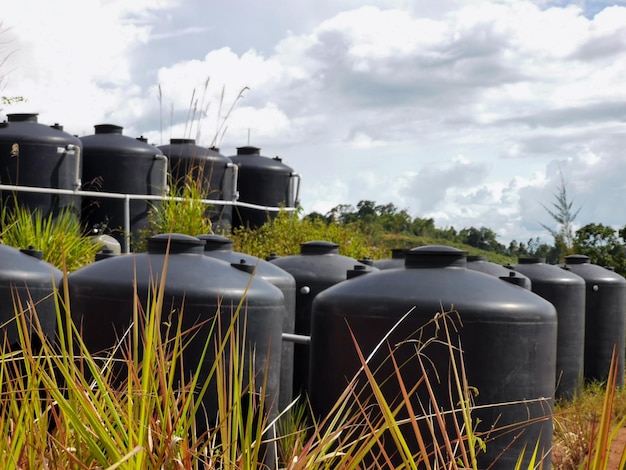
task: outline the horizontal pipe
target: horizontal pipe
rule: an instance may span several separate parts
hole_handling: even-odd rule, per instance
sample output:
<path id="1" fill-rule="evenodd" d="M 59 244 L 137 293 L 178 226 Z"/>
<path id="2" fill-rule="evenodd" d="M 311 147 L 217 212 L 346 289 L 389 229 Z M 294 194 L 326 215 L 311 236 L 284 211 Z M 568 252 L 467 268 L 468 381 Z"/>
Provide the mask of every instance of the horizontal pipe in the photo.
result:
<path id="1" fill-rule="evenodd" d="M 282 333 L 282 340 L 299 344 L 306 344 L 306 345 L 310 344 L 311 340 L 311 336 L 302 335 L 287 333 Z"/>
<path id="2" fill-rule="evenodd" d="M 127 194 L 92 191 L 74 190 L 54 188 L 45 188 L 14 185 L 0 184 L 0 190 L 37 193 L 85 196 L 127 200 L 168 200 L 183 201 L 187 198 L 153 195 Z M 265 206 L 238 201 L 231 201 L 208 199 L 201 199 L 201 203 L 208 204 L 243 207 L 271 212 L 278 212 L 282 211 L 293 212 L 298 208 Z"/>

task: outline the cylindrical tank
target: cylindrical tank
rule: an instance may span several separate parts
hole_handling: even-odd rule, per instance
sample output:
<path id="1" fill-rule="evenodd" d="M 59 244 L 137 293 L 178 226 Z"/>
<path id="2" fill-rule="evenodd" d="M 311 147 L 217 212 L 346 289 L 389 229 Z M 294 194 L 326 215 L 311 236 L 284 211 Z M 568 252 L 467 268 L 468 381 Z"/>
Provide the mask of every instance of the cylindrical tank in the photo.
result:
<path id="1" fill-rule="evenodd" d="M 589 257 L 584 255 L 571 255 L 566 257 L 565 268 L 583 278 L 586 286 L 585 309 L 585 321 L 584 376 L 587 381 L 607 381 L 612 355 L 614 346 L 618 354 L 618 362 L 617 385 L 621 388 L 624 384 L 624 351 L 626 319 L 626 279 L 613 271 L 591 263 Z"/>
<path id="2" fill-rule="evenodd" d="M 269 282 L 281 290 L 284 297 L 285 307 L 282 325 L 282 333 L 295 333 L 296 283 L 294 277 L 286 271 L 271 263 L 248 254 L 233 251 L 233 241 L 229 238 L 217 235 L 210 234 L 197 237 L 206 242 L 204 254 L 231 263 L 246 263 L 253 269 L 256 276 Z M 283 341 L 281 351 L 280 386 L 279 400 L 278 405 L 280 410 L 284 410 L 292 402 L 293 396 L 292 392 L 293 382 L 294 356 L 294 346 L 292 342 Z"/>
<path id="3" fill-rule="evenodd" d="M 39 259 L 39 253 L 31 247 L 23 252 L 15 248 L 0 244 L 0 323 L 2 331 L 2 339 L 8 346 L 15 347 L 18 342 L 18 330 L 16 322 L 16 311 L 23 310 L 27 317 L 27 324 L 35 313 L 40 324 L 43 332 L 50 340 L 54 341 L 56 330 L 56 305 L 54 297 L 55 289 L 59 286 L 62 279 L 62 272 L 50 264 Z M 19 301 L 21 308 L 15 304 Z"/>
<path id="4" fill-rule="evenodd" d="M 167 183 L 167 159 L 159 149 L 143 141 L 122 134 L 123 128 L 112 124 L 100 124 L 95 126 L 95 135 L 80 137 L 83 145 L 83 189 L 87 191 L 105 192 L 135 195 L 164 195 Z M 99 233 L 108 233 L 117 239 L 127 252 L 130 247 L 126 245 L 131 234 L 132 242 L 137 242 L 141 230 L 148 226 L 148 215 L 152 208 L 160 204 L 156 201 L 148 201 L 141 199 L 116 199 L 93 196 L 84 196 L 82 203 L 82 211 L 83 219 L 89 229 L 97 229 Z M 127 202 L 129 207 L 129 219 L 125 220 L 125 209 Z M 128 223 L 130 233 L 125 230 Z"/>
<path id="5" fill-rule="evenodd" d="M 500 278 L 518 277 L 521 279 L 512 280 L 508 278 L 508 282 L 514 282 L 518 285 L 527 289 L 531 290 L 532 285 L 530 279 L 521 273 L 514 271 L 512 267 L 503 266 L 498 264 L 487 261 L 486 255 L 467 255 L 467 268 L 473 270 L 481 272 Z"/>
<path id="6" fill-rule="evenodd" d="M 269 261 L 295 277 L 296 287 L 295 333 L 301 335 L 310 335 L 311 307 L 314 297 L 325 289 L 347 279 L 347 273 L 356 266 L 363 266 L 365 270 L 373 270 L 377 269 L 359 262 L 353 258 L 345 256 L 339 254 L 339 244 L 327 241 L 311 241 L 301 244 L 301 254 L 276 258 Z M 309 357 L 309 346 L 302 344 L 294 344 L 294 351 L 293 394 L 296 396 L 307 390 Z"/>
<path id="7" fill-rule="evenodd" d="M 204 255 L 204 242 L 194 237 L 176 234 L 152 236 L 148 241 L 148 253 L 107 258 L 79 269 L 68 275 L 69 293 L 72 319 L 81 329 L 84 343 L 92 353 L 112 348 L 133 320 L 134 295 L 137 295 L 143 309 L 147 308 L 148 298 L 156 282 L 165 276 L 163 313 L 173 325 L 177 325 L 182 311 L 182 330 L 193 335 L 183 353 L 185 371 L 195 371 L 206 341 L 215 341 L 215 337 L 209 337 L 212 321 L 218 313 L 222 334 L 226 333 L 238 304 L 245 298 L 237 323 L 240 332 L 246 331 L 246 337 L 239 337 L 241 348 L 247 352 L 244 364 L 247 379 L 249 367 L 254 367 L 258 388 L 266 380 L 266 410 L 274 415 L 278 398 L 281 336 L 284 300 L 280 289 L 259 278 L 251 278 L 248 272 L 233 268 L 229 263 Z M 214 381 L 203 400 L 207 417 L 212 423 L 217 415 L 217 394 Z M 201 369 L 200 383 L 206 379 L 215 361 L 214 344 L 208 347 Z M 217 325 L 212 331 L 213 336 L 219 334 Z"/>
<path id="8" fill-rule="evenodd" d="M 401 394 L 393 363 L 389 359 L 390 348 L 394 350 L 395 363 L 400 369 L 406 390 L 412 390 L 412 407 L 418 415 L 432 413 L 432 409 L 458 409 L 458 397 L 450 366 L 450 350 L 459 347 L 463 350 L 464 368 L 469 386 L 477 389 L 472 417 L 478 434 L 485 432 L 486 453 L 479 456 L 478 468 L 485 468 L 497 460 L 493 468 L 511 470 L 525 447 L 533 449 L 537 443 L 540 455 L 550 453 L 552 434 L 552 411 L 555 377 L 556 343 L 556 315 L 554 307 L 547 301 L 518 286 L 506 283 L 486 274 L 466 269 L 466 252 L 444 246 L 425 246 L 406 252 L 405 269 L 381 270 L 340 283 L 316 295 L 312 310 L 310 395 L 313 412 L 322 416 L 329 411 L 361 366 L 355 347 L 356 341 L 364 357 L 368 357 L 379 342 L 384 342 L 368 364 L 392 410 L 397 407 Z M 414 455 L 419 452 L 417 442 L 410 437 L 413 432 L 408 424 L 404 434 Z M 430 399 L 422 380 L 426 373 L 438 403 Z M 446 345 L 445 324 L 449 326 L 451 346 Z M 388 454 L 397 449 L 387 435 L 388 440 Z M 366 380 L 363 375 L 355 392 L 359 392 Z M 407 418 L 402 411 L 397 419 Z M 408 316 L 399 324 L 400 319 L 408 312 Z"/>
<path id="9" fill-rule="evenodd" d="M 285 165 L 279 157 L 271 158 L 260 156 L 260 148 L 249 146 L 237 147 L 237 154 L 229 157 L 239 168 L 238 184 L 239 196 L 239 201 L 258 205 L 276 207 L 282 206 L 289 207 L 296 207 L 299 182 L 299 176 L 289 166 Z M 233 226 L 242 226 L 259 227 L 276 216 L 278 212 L 269 212 L 245 207 L 235 206 L 233 210 Z"/>
<path id="10" fill-rule="evenodd" d="M 566 271 L 557 266 L 546 264 L 544 258 L 532 257 L 518 259 L 518 264 L 513 266 L 514 270 L 523 274 L 530 279 L 532 286 L 530 290 L 553 304 L 556 309 L 558 318 L 557 358 L 556 365 L 556 398 L 571 399 L 582 392 L 584 367 L 585 321 L 585 282 L 581 277 L 571 272 Z"/>
<path id="11" fill-rule="evenodd" d="M 405 254 L 407 250 L 403 248 L 395 248 L 391 250 L 391 258 L 382 259 L 374 261 L 374 266 L 380 270 L 399 268 L 403 267 L 404 265 Z"/>
<path id="12" fill-rule="evenodd" d="M 237 174 L 236 167 L 230 159 L 219 153 L 217 149 L 204 147 L 196 144 L 195 139 L 174 138 L 170 140 L 170 144 L 158 147 L 168 159 L 171 181 L 181 192 L 190 177 L 194 183 L 199 184 L 202 194 L 206 194 L 205 199 L 233 201 L 237 190 Z M 208 208 L 208 214 L 215 229 L 229 229 L 232 222 L 232 205 L 216 205 Z"/>
<path id="13" fill-rule="evenodd" d="M 49 126 L 38 123 L 37 114 L 8 114 L 6 122 L 0 123 L 0 184 L 70 190 L 79 189 L 81 184 L 81 154 L 82 144 L 79 139 L 63 131 L 61 126 Z M 62 195 L 4 190 L 2 194 L 2 204 L 12 206 L 15 199 L 19 206 L 28 208 L 32 211 L 39 210 L 44 217 L 56 214 L 62 209 L 73 208 L 77 213 L 80 209 L 80 197 L 71 195 Z"/>

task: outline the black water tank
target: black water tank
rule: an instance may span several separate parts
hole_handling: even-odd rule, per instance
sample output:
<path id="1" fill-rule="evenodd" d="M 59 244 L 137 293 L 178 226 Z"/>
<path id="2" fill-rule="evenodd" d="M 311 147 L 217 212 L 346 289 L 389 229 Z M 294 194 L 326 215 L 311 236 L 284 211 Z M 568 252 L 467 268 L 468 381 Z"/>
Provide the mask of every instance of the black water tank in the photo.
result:
<path id="1" fill-rule="evenodd" d="M 521 273 L 514 271 L 512 267 L 508 267 L 487 261 L 486 255 L 467 255 L 467 268 L 473 270 L 481 272 L 500 278 L 507 278 L 508 282 L 513 282 L 522 287 L 531 290 L 532 285 L 530 279 Z M 516 277 L 520 279 L 513 280 L 512 277 Z"/>
<path id="2" fill-rule="evenodd" d="M 237 169 L 230 159 L 220 154 L 218 150 L 197 145 L 195 139 L 176 138 L 170 140 L 170 144 L 157 147 L 168 157 L 170 175 L 172 182 L 181 192 L 187 182 L 187 177 L 191 176 L 194 183 L 201 183 L 200 190 L 206 194 L 206 199 L 227 201 L 232 202 L 235 198 L 237 187 Z M 208 214 L 213 224 L 214 229 L 229 229 L 232 222 L 232 205 L 216 205 L 209 207 Z"/>
<path id="3" fill-rule="evenodd" d="M 269 282 L 281 290 L 284 297 L 285 307 L 282 325 L 282 333 L 295 333 L 296 283 L 294 277 L 286 271 L 271 263 L 248 254 L 233 251 L 233 241 L 225 236 L 211 235 L 199 235 L 198 238 L 206 242 L 205 249 L 205 255 L 226 261 L 230 263 L 246 263 L 254 270 L 255 276 Z M 278 408 L 283 411 L 291 402 L 293 398 L 292 390 L 293 384 L 294 346 L 292 342 L 283 341 L 281 351 L 280 390 Z"/>
<path id="4" fill-rule="evenodd" d="M 528 257 L 519 259 L 518 264 L 513 266 L 514 270 L 528 277 L 532 284 L 532 291 L 553 304 L 556 309 L 558 318 L 558 329 L 556 375 L 557 384 L 555 398 L 572 399 L 582 391 L 584 364 L 585 298 L 585 282 L 581 277 L 571 272 L 566 271 L 557 266 L 546 264 L 544 258 Z"/>
<path id="5" fill-rule="evenodd" d="M 288 207 L 296 207 L 299 177 L 289 166 L 285 165 L 279 157 L 271 158 L 260 156 L 260 148 L 249 146 L 237 147 L 237 154 L 229 157 L 239 168 L 238 184 L 239 196 L 239 201 L 264 206 L 277 207 L 281 206 Z M 238 206 L 234 206 L 233 211 L 233 226 L 243 226 L 258 227 L 275 218 L 278 213 Z"/>
<path id="6" fill-rule="evenodd" d="M 223 333 L 231 323 L 231 317 L 241 300 L 245 301 L 238 323 L 241 332 L 245 321 L 246 331 L 245 345 L 247 352 L 254 348 L 254 363 L 248 355 L 245 362 L 246 372 L 253 363 L 260 385 L 267 369 L 267 411 L 275 410 L 278 398 L 281 334 L 284 303 L 283 295 L 278 288 L 259 278 L 251 279 L 249 273 L 235 269 L 229 263 L 204 255 L 204 241 L 185 235 L 155 235 L 148 240 L 148 253 L 107 258 L 79 269 L 68 275 L 69 293 L 72 319 L 81 330 L 85 345 L 93 353 L 113 347 L 132 321 L 135 291 L 143 308 L 147 308 L 148 298 L 155 282 L 165 276 L 163 314 L 173 316 L 168 320 L 176 326 L 179 312 L 183 312 L 182 331 L 190 331 L 193 327 L 195 335 L 186 347 L 183 358 L 186 370 L 192 371 L 196 368 L 211 327 L 211 322 L 219 311 Z M 215 389 L 210 388 L 203 400 L 209 421 L 214 422 L 217 413 L 217 398 Z M 211 344 L 202 365 L 201 381 L 206 378 L 215 360 L 215 352 Z M 218 334 L 216 326 L 212 334 Z"/>
<path id="7" fill-rule="evenodd" d="M 347 272 L 353 270 L 355 266 L 363 266 L 367 270 L 377 270 L 375 268 L 365 265 L 350 257 L 339 255 L 339 245 L 335 243 L 326 241 L 311 241 L 301 244 L 301 254 L 276 258 L 269 261 L 289 273 L 295 278 L 296 286 L 296 300 L 295 333 L 301 335 L 310 335 L 311 306 L 315 296 L 325 289 L 347 279 Z M 307 390 L 309 355 L 309 345 L 295 344 L 294 349 L 293 395 L 297 395 Z"/>
<path id="8" fill-rule="evenodd" d="M 407 250 L 403 248 L 395 248 L 391 250 L 391 258 L 387 258 L 374 261 L 374 266 L 380 270 L 399 268 L 403 267 L 404 265 L 405 254 Z"/>
<path id="9" fill-rule="evenodd" d="M 60 128 L 37 123 L 37 114 L 7 114 L 8 121 L 0 124 L 0 183 L 12 185 L 70 190 L 79 189 L 81 180 L 81 167 L 80 156 L 82 144 L 79 139 L 65 132 Z M 55 195 L 42 193 L 16 192 L 5 190 L 2 194 L 3 205 L 11 205 L 15 196 L 19 205 L 27 208 L 33 211 L 39 209 L 44 217 L 57 213 L 62 209 L 73 208 L 77 214 L 80 209 L 80 197 L 71 195 Z"/>
<path id="10" fill-rule="evenodd" d="M 421 369 L 415 358 L 417 348 L 437 333 L 443 341 L 444 323 L 451 320 L 459 330 L 450 329 L 453 345 L 463 348 L 468 385 L 478 389 L 472 414 L 478 433 L 494 430 L 486 442 L 486 453 L 479 457 L 479 468 L 485 468 L 499 458 L 493 468 L 510 470 L 525 447 L 532 450 L 537 443 L 541 454 L 550 452 L 552 437 L 552 412 L 555 375 L 557 321 L 554 306 L 523 288 L 505 283 L 490 275 L 466 269 L 466 252 L 449 247 L 429 246 L 407 251 L 404 269 L 381 270 L 340 283 L 317 295 L 312 310 L 310 396 L 314 412 L 322 416 L 329 411 L 361 365 L 355 350 L 355 340 L 366 358 L 406 312 L 411 312 L 388 338 L 369 364 L 392 410 L 401 397 L 398 380 L 383 380 L 393 375 L 394 367 L 388 359 L 391 347 L 397 364 L 401 366 L 407 391 L 418 384 L 412 403 L 418 416 L 432 411 L 433 405 L 426 392 Z M 425 347 L 422 358 L 440 408 L 448 409 L 458 404 L 454 388 L 450 399 L 450 386 L 454 387 L 449 368 L 449 346 L 435 340 Z M 407 427 L 404 435 L 413 454 L 419 452 L 417 442 L 412 440 L 413 431 Z M 458 311 L 458 318 L 452 313 L 431 322 L 441 309 Z M 389 453 L 397 448 L 389 438 Z M 433 367 L 438 371 L 441 382 L 437 383 Z M 514 429 L 502 429 L 510 424 Z"/>
<path id="11" fill-rule="evenodd" d="M 36 312 L 37 318 L 46 336 L 54 342 L 56 332 L 57 316 L 54 296 L 55 289 L 60 286 L 62 278 L 62 272 L 50 264 L 39 259 L 37 255 L 32 256 L 12 247 L 0 244 L 0 322 L 3 339 L 8 345 L 15 346 L 18 341 L 18 333 L 14 308 L 18 299 L 28 318 L 32 318 L 33 313 Z M 35 250 L 27 250 L 35 253 Z"/>
<path id="12" fill-rule="evenodd" d="M 585 321 L 584 376 L 587 381 L 607 381 L 613 350 L 615 346 L 619 358 L 617 384 L 621 388 L 624 384 L 624 352 L 626 320 L 626 280 L 620 275 L 610 270 L 591 263 L 588 256 L 582 255 L 572 255 L 566 257 L 566 268 L 584 279 L 586 287 L 585 310 Z"/>
<path id="13" fill-rule="evenodd" d="M 166 190 L 167 176 L 167 165 L 166 158 L 159 149 L 140 140 L 122 135 L 123 127 L 111 124 L 95 125 L 95 135 L 80 137 L 83 144 L 83 189 L 87 191 L 163 196 Z M 147 228 L 149 211 L 155 206 L 159 206 L 159 202 L 136 199 L 130 199 L 130 234 L 125 233 L 125 200 L 92 196 L 84 196 L 82 203 L 83 220 L 89 229 L 100 228 L 105 232 L 115 237 L 127 252 L 126 237 L 132 233 L 131 242 L 137 242 L 141 230 Z"/>

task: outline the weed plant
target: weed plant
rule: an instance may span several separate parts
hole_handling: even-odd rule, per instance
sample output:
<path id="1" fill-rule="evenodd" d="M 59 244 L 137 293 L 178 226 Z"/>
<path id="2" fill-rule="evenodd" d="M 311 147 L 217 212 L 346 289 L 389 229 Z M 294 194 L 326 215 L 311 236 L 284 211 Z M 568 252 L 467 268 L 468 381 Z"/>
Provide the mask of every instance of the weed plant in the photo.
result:
<path id="1" fill-rule="evenodd" d="M 31 212 L 28 208 L 18 206 L 9 209 L 5 205 L 0 213 L 2 228 L 0 235 L 0 241 L 4 244 L 17 248 L 27 248 L 31 246 L 42 251 L 44 260 L 60 269 L 74 270 L 92 262 L 101 246 L 90 239 L 76 214 L 68 209 L 63 209 L 55 216 L 51 215 L 44 217 L 39 209 Z"/>
<path id="2" fill-rule="evenodd" d="M 233 248 L 237 251 L 244 252 L 261 258 L 265 258 L 272 253 L 282 256 L 300 253 L 300 244 L 306 242 L 314 240 L 323 240 L 338 243 L 340 254 L 358 259 L 366 257 L 377 258 L 381 257 L 377 249 L 372 246 L 371 242 L 355 225 L 335 223 L 328 224 L 324 221 L 319 219 L 300 218 L 298 214 L 281 210 L 275 218 L 257 229 L 246 227 L 234 228 L 232 232 Z"/>
<path id="3" fill-rule="evenodd" d="M 202 178 L 193 178 L 193 170 L 184 176 L 182 184 L 174 184 L 170 181 L 170 197 L 160 201 L 159 205 L 154 205 L 148 217 L 148 227 L 141 232 L 135 251 L 140 252 L 145 251 L 147 247 L 147 240 L 154 235 L 164 233 L 180 233 L 193 236 L 212 233 L 212 223 L 210 217 L 211 206 L 203 202 L 208 196 L 210 189 L 205 186 Z"/>

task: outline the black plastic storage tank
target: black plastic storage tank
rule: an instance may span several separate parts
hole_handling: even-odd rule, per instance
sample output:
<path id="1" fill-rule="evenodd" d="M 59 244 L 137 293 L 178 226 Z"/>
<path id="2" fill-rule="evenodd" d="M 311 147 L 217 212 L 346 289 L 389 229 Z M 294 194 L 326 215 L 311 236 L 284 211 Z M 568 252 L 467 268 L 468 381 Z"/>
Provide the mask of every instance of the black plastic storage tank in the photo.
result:
<path id="1" fill-rule="evenodd" d="M 407 250 L 403 248 L 395 248 L 391 250 L 391 258 L 387 258 L 374 261 L 374 266 L 380 270 L 399 268 L 404 267 L 405 254 Z"/>
<path id="2" fill-rule="evenodd" d="M 624 354 L 626 319 L 626 279 L 613 271 L 591 263 L 589 257 L 584 255 L 570 255 L 565 258 L 567 269 L 583 278 L 586 286 L 585 309 L 585 321 L 584 376 L 587 381 L 606 381 L 610 370 L 612 354 L 615 346 L 619 358 L 617 378 L 617 385 L 621 388 L 624 384 Z"/>
<path id="3" fill-rule="evenodd" d="M 514 282 L 518 285 L 527 289 L 531 290 L 532 285 L 530 279 L 521 273 L 514 271 L 512 267 L 508 267 L 487 261 L 486 255 L 467 255 L 467 268 L 473 270 L 481 272 L 500 278 L 507 278 L 516 277 L 520 279 L 508 279 L 508 282 Z"/>
<path id="4" fill-rule="evenodd" d="M 159 149 L 141 140 L 122 135 L 123 127 L 111 124 L 100 124 L 95 126 L 95 135 L 80 137 L 83 144 L 83 190 L 124 194 L 153 195 L 163 196 L 166 192 L 167 180 L 167 159 Z M 125 200 L 93 196 L 84 196 L 82 203 L 83 220 L 89 229 L 98 228 L 115 237 L 127 253 L 129 249 L 127 236 L 132 236 L 133 241 L 137 241 L 140 231 L 147 227 L 149 211 L 155 206 L 159 206 L 158 201 L 148 201 L 141 199 L 131 199 L 129 203 L 130 213 L 130 220 L 125 220 Z M 129 223 L 130 233 L 125 230 Z"/>
<path id="5" fill-rule="evenodd" d="M 260 148 L 249 146 L 237 147 L 237 155 L 230 156 L 231 161 L 239 167 L 238 181 L 239 201 L 263 206 L 276 207 L 282 206 L 287 207 L 296 207 L 298 198 L 300 177 L 293 169 L 283 163 L 279 157 L 271 158 L 260 156 Z M 253 228 L 260 226 L 276 217 L 277 212 L 273 212 L 238 206 L 234 206 L 233 211 L 233 226 L 249 226 Z"/>
<path id="6" fill-rule="evenodd" d="M 55 337 L 57 320 L 55 296 L 55 288 L 59 287 L 63 276 L 60 270 L 48 263 L 39 259 L 39 253 L 32 249 L 28 249 L 23 252 L 17 249 L 0 243 L 0 322 L 2 334 L 2 340 L 6 345 L 14 347 L 19 340 L 16 322 L 16 302 L 18 298 L 29 319 L 35 311 L 43 332 L 52 342 Z"/>
<path id="7" fill-rule="evenodd" d="M 425 246 L 406 252 L 405 269 L 380 270 L 330 287 L 315 298 L 312 310 L 310 394 L 313 411 L 322 417 L 329 411 L 361 365 L 354 346 L 355 340 L 366 358 L 407 312 L 411 312 L 387 339 L 369 364 L 391 408 L 395 408 L 401 396 L 397 379 L 384 380 L 394 375 L 394 366 L 388 358 L 390 348 L 395 348 L 394 356 L 408 391 L 417 385 L 412 408 L 420 416 L 434 406 L 428 398 L 425 383 L 417 384 L 424 376 L 415 356 L 417 347 L 439 332 L 438 338 L 445 342 L 444 323 L 448 322 L 453 347 L 460 346 L 464 352 L 464 362 L 469 386 L 478 388 L 472 415 L 478 433 L 493 431 L 486 440 L 486 452 L 478 456 L 478 467 L 511 470 L 526 447 L 525 468 L 537 443 L 539 455 L 546 455 L 549 466 L 552 435 L 552 412 L 555 375 L 557 321 L 554 306 L 527 290 L 482 273 L 466 269 L 466 252 L 443 246 Z M 421 356 L 440 408 L 451 409 L 449 400 L 458 405 L 454 380 L 450 375 L 450 348 L 442 342 L 432 341 L 422 352 Z M 412 442 L 413 431 L 407 425 L 405 435 L 414 456 L 419 452 L 417 442 Z M 449 313 L 432 322 L 437 312 L 453 309 L 459 314 Z M 388 453 L 395 453 L 394 441 L 386 436 Z M 438 383 L 432 367 L 438 371 L 440 379 Z"/>
<path id="8" fill-rule="evenodd" d="M 282 324 L 282 333 L 294 333 L 295 323 L 296 289 L 296 283 L 294 277 L 286 271 L 271 263 L 248 254 L 233 251 L 233 241 L 227 237 L 211 234 L 197 236 L 206 243 L 205 248 L 205 255 L 233 263 L 247 264 L 249 268 L 255 275 L 279 288 L 284 295 L 285 309 Z M 294 350 L 293 342 L 283 340 L 281 352 L 280 389 L 278 407 L 282 411 L 291 403 L 293 396 L 292 392 L 293 382 Z"/>
<path id="9" fill-rule="evenodd" d="M 82 144 L 79 139 L 63 131 L 61 126 L 49 126 L 38 123 L 37 114 L 8 114 L 6 122 L 0 123 L 0 183 L 4 184 L 70 190 L 81 189 L 81 152 Z M 80 209 L 80 196 L 62 195 L 4 190 L 2 194 L 2 204 L 12 206 L 14 196 L 19 205 L 33 211 L 38 209 L 44 217 L 54 214 L 65 208 L 72 208 L 78 213 Z"/>
<path id="10" fill-rule="evenodd" d="M 359 262 L 353 258 L 345 256 L 339 254 L 339 244 L 327 241 L 310 241 L 301 244 L 301 254 L 276 258 L 269 261 L 289 273 L 295 278 L 296 286 L 295 334 L 309 336 L 311 324 L 311 308 L 313 300 L 320 292 L 329 287 L 347 279 L 347 272 L 353 270 L 355 266 L 363 266 L 365 270 L 378 270 Z M 302 344 L 294 344 L 294 352 L 293 393 L 295 397 L 307 389 L 309 360 L 309 346 Z"/>
<path id="11" fill-rule="evenodd" d="M 200 183 L 200 188 L 206 199 L 221 200 L 231 202 L 236 199 L 237 183 L 237 167 L 230 159 L 219 153 L 217 149 L 204 147 L 196 144 L 195 139 L 174 138 L 170 140 L 170 144 L 158 147 L 168 159 L 171 181 L 181 192 L 187 182 L 190 175 L 195 183 Z M 232 205 L 217 205 L 210 207 L 208 213 L 215 229 L 229 229 L 232 222 Z"/>
<path id="12" fill-rule="evenodd" d="M 148 241 L 148 252 L 105 259 L 79 269 L 68 275 L 69 293 L 72 319 L 82 330 L 82 337 L 88 349 L 93 353 L 113 347 L 132 321 L 135 289 L 144 310 L 147 306 L 147 298 L 156 280 L 166 275 L 165 282 L 163 313 L 183 311 L 183 331 L 187 331 L 206 321 L 203 326 L 193 331 L 195 335 L 182 354 L 186 370 L 195 370 L 216 313 L 221 312 L 222 333 L 226 331 L 231 322 L 231 316 L 245 294 L 245 304 L 237 322 L 242 332 L 245 320 L 246 330 L 245 347 L 247 352 L 254 348 L 254 370 L 257 374 L 258 384 L 262 383 L 265 370 L 267 383 L 266 410 L 275 413 L 278 397 L 281 336 L 284 300 L 281 290 L 259 278 L 252 278 L 248 272 L 237 269 L 227 262 L 204 255 L 204 241 L 186 235 L 164 234 L 151 237 Z M 217 392 L 210 388 L 203 400 L 208 419 L 213 423 L 217 415 Z M 211 345 L 204 360 L 201 381 L 206 378 L 215 360 L 215 351 Z M 252 364 L 247 355 L 245 363 L 246 374 Z M 177 325 L 177 315 L 173 313 L 170 321 Z M 167 272 L 163 271 L 167 258 Z"/>
<path id="13" fill-rule="evenodd" d="M 585 282 L 580 276 L 562 269 L 558 266 L 546 264 L 544 258 L 533 257 L 519 258 L 518 263 L 512 268 L 530 278 L 532 285 L 531 290 L 553 304 L 557 311 L 558 323 L 556 374 L 557 384 L 555 398 L 572 399 L 582 391 L 584 366 L 585 322 Z"/>

